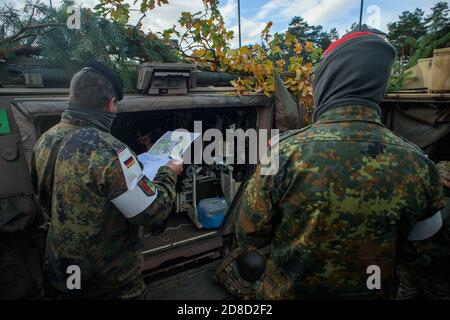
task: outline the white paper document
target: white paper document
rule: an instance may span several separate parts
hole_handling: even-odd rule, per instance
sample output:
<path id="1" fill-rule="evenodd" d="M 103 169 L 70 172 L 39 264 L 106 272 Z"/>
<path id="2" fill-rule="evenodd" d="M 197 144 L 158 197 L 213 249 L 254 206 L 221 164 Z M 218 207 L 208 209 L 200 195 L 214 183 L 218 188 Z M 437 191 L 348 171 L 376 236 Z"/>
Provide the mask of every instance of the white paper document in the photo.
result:
<path id="1" fill-rule="evenodd" d="M 199 137 L 199 133 L 186 132 L 180 131 L 168 131 L 162 136 L 161 136 L 148 152 L 138 155 L 138 160 L 144 165 L 143 172 L 150 180 L 153 180 L 157 173 L 159 168 L 167 163 L 172 158 L 182 158 L 186 151 L 195 139 Z"/>

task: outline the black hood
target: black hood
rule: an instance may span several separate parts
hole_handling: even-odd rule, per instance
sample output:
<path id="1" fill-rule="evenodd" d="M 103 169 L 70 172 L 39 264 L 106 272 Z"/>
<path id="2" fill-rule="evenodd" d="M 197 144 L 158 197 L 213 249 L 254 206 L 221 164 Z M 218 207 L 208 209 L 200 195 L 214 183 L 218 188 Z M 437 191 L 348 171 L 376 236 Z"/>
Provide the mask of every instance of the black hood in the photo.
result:
<path id="1" fill-rule="evenodd" d="M 385 94 L 389 77 L 396 53 L 395 48 L 381 37 L 369 32 L 362 32 L 347 35 L 330 46 L 325 53 L 316 70 L 313 86 L 313 92 L 315 108 L 313 115 L 313 122 L 317 121 L 320 115 L 333 108 L 349 105 L 359 105 L 375 109 L 380 113 L 379 105 Z"/>

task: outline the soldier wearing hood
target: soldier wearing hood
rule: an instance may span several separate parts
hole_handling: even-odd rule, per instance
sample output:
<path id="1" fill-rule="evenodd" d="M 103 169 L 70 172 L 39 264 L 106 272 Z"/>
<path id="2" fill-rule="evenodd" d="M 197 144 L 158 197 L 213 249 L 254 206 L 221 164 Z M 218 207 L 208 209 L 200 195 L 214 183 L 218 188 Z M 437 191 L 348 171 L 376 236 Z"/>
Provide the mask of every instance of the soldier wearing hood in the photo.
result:
<path id="1" fill-rule="evenodd" d="M 279 171 L 273 175 L 262 175 L 259 166 L 247 185 L 236 222 L 236 237 L 240 251 L 251 252 L 264 248 L 269 249 L 265 270 L 256 284 L 257 297 L 268 299 L 349 298 L 385 299 L 393 296 L 395 289 L 395 277 L 396 259 L 408 241 L 419 242 L 429 238 L 442 227 L 442 217 L 440 211 L 445 205 L 439 174 L 434 164 L 414 145 L 385 128 L 381 122 L 379 104 L 384 96 L 395 55 L 395 49 L 388 42 L 371 32 L 356 32 L 345 36 L 331 45 L 324 53 L 316 71 L 313 87 L 315 106 L 312 125 L 304 129 L 290 132 L 279 138 Z M 240 270 L 241 275 L 249 274 L 248 270 Z"/>

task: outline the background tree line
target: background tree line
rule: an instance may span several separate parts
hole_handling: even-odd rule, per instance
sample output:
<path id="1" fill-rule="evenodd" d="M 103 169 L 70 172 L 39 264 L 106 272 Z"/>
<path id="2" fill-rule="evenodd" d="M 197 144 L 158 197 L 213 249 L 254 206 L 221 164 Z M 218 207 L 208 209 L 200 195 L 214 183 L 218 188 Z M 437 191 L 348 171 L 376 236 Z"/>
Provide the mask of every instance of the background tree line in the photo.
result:
<path id="1" fill-rule="evenodd" d="M 410 65 L 414 65 L 418 59 L 432 57 L 434 49 L 446 47 L 450 47 L 450 26 L 449 7 L 448 3 L 444 1 L 440 1 L 431 8 L 431 13 L 426 16 L 423 9 L 417 8 L 413 11 L 404 11 L 399 17 L 397 21 L 388 24 L 388 39 L 396 48 L 398 52 L 398 58 L 404 63 Z"/>
<path id="2" fill-rule="evenodd" d="M 439 1 L 431 8 L 430 13 L 426 16 L 423 9 L 417 8 L 413 11 L 406 11 L 402 12 L 397 21 L 388 24 L 388 32 L 387 39 L 397 48 L 397 60 L 394 66 L 394 71 L 389 83 L 389 90 L 397 90 L 402 88 L 404 81 L 408 78 L 409 74 L 406 70 L 415 65 L 419 59 L 432 57 L 435 49 L 450 47 L 450 26 L 449 7 L 448 3 L 444 1 Z"/>
<path id="3" fill-rule="evenodd" d="M 271 22 L 263 32 L 260 44 L 246 46 L 240 50 L 229 48 L 234 34 L 226 29 L 220 14 L 217 0 L 204 0 L 205 12 L 195 14 L 184 12 L 179 21 L 184 30 L 167 30 L 159 35 L 144 29 L 141 22 L 145 15 L 156 6 L 166 5 L 171 0 L 137 0 L 140 4 L 141 19 L 134 25 L 129 24 L 130 6 L 122 0 L 100 0 L 94 9 L 81 9 L 82 28 L 75 32 L 66 28 L 66 21 L 69 15 L 66 11 L 67 7 L 74 4 L 72 0 L 65 0 L 59 8 L 50 7 L 39 0 L 26 0 L 21 8 L 15 8 L 3 2 L 0 6 L 0 59 L 6 60 L 18 55 L 40 58 L 47 63 L 64 66 L 70 71 L 76 70 L 90 57 L 94 56 L 116 69 L 123 79 L 126 87 L 132 88 L 136 77 L 135 66 L 144 61 L 155 61 L 172 62 L 184 60 L 196 62 L 204 67 L 222 71 L 243 73 L 254 77 L 242 78 L 240 83 L 236 83 L 241 92 L 255 88 L 269 94 L 273 91 L 272 69 L 279 71 L 299 71 L 303 65 L 304 73 L 309 74 L 308 68 L 320 58 L 320 54 L 335 40 L 341 36 L 336 29 L 326 30 L 323 26 L 310 24 L 300 16 L 293 17 L 286 32 L 269 34 Z M 398 50 L 398 61 L 395 67 L 396 75 L 391 88 L 398 88 L 401 84 L 403 71 L 416 63 L 418 59 L 432 56 L 434 48 L 450 47 L 450 28 L 449 7 L 447 2 L 441 0 L 433 6 L 427 16 L 422 8 L 402 12 L 397 21 L 388 24 L 387 38 Z M 301 83 L 301 76 L 297 73 L 297 80 L 289 82 L 286 85 L 292 89 L 304 87 L 305 83 Z M 178 45 L 174 46 L 171 37 L 177 37 Z M 350 29 L 357 28 L 354 23 Z M 257 82 L 252 80 L 261 77 Z M 251 65 L 253 63 L 263 67 Z"/>

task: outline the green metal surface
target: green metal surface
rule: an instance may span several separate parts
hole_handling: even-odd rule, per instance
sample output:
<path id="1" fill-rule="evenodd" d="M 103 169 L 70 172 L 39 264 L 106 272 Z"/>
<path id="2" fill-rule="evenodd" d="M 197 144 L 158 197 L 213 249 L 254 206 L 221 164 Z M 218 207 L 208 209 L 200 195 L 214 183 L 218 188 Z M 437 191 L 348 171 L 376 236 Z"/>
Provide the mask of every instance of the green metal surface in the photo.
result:
<path id="1" fill-rule="evenodd" d="M 7 112 L 7 110 L 1 109 L 0 110 L 0 134 L 7 134 L 11 133 L 8 117 Z"/>

